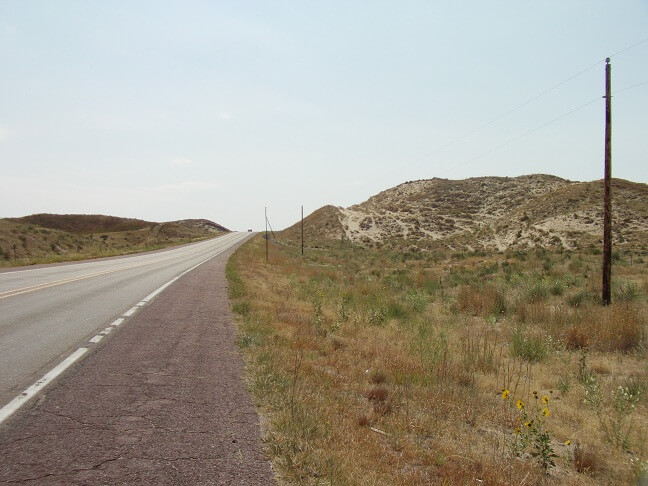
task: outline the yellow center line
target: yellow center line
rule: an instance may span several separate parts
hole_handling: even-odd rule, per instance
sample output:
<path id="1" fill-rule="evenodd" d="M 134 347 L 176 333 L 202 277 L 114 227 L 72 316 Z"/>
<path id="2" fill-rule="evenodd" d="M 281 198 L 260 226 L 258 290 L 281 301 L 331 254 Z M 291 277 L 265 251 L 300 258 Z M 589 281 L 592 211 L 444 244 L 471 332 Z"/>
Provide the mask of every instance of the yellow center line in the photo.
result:
<path id="1" fill-rule="evenodd" d="M 140 267 L 163 261 L 166 259 L 158 259 L 152 261 L 105 271 L 73 277 L 22 288 L 10 290 L 4 292 L 0 292 L 0 299 L 2 299 L 14 296 L 39 290 L 82 280 L 98 276 L 104 275 L 121 271 Z"/>

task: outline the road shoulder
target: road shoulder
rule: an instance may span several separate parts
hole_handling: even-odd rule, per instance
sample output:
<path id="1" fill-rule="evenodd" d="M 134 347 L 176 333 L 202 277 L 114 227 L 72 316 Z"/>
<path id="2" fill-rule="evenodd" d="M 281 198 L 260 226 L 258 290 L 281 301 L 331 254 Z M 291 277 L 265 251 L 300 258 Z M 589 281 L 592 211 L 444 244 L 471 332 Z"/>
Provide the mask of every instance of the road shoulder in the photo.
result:
<path id="1" fill-rule="evenodd" d="M 99 348 L 0 428 L 0 482 L 36 481 L 51 484 L 133 483 L 271 484 L 274 480 L 269 463 L 263 455 L 260 440 L 259 419 L 243 382 L 243 363 L 235 345 L 235 333 L 230 312 L 224 268 L 232 248 L 192 271 L 166 290 Z"/>

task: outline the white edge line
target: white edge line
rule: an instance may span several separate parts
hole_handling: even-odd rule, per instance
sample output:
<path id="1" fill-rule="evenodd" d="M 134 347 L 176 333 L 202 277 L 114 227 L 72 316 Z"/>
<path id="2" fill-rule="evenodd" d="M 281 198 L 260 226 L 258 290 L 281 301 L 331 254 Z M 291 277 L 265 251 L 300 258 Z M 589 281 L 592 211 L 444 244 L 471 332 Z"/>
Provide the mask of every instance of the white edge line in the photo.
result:
<path id="1" fill-rule="evenodd" d="M 0 409 L 0 424 L 1 424 L 41 390 L 62 373 L 86 353 L 89 349 L 82 346 L 64 360 L 7 404 Z M 232 246 L 230 245 L 175 277 L 150 294 L 138 304 L 127 311 L 123 316 L 130 316 L 138 310 L 138 306 L 145 305 L 167 287 L 186 274 L 215 257 L 219 255 Z M 96 343 L 102 340 L 104 335 L 110 332 L 110 326 L 119 326 L 124 322 L 124 318 L 120 317 L 111 323 L 103 332 L 104 334 L 98 334 L 91 339 L 90 342 Z"/>
<path id="2" fill-rule="evenodd" d="M 19 395 L 6 405 L 0 409 L 0 424 L 15 412 L 25 403 L 36 395 L 39 391 L 53 380 L 69 367 L 88 351 L 88 348 L 82 347 L 78 349 L 45 375 L 42 378 L 26 389 Z"/>
<path id="3" fill-rule="evenodd" d="M 129 317 L 133 315 L 139 308 L 136 306 L 135 306 L 131 308 L 122 315 L 125 317 Z"/>

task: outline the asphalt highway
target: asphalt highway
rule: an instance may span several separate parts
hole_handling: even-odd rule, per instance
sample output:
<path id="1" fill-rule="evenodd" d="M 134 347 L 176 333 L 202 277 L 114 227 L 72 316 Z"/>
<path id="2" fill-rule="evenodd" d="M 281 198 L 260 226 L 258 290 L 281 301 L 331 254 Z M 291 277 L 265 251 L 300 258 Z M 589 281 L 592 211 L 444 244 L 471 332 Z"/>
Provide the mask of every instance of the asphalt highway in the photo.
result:
<path id="1" fill-rule="evenodd" d="M 159 252 L 102 260 L 0 272 L 0 408 L 6 404 L 85 343 L 91 342 L 100 330 L 131 311 L 136 306 L 162 286 L 193 267 L 220 253 L 249 236 L 249 233 L 234 232 L 214 239 Z"/>

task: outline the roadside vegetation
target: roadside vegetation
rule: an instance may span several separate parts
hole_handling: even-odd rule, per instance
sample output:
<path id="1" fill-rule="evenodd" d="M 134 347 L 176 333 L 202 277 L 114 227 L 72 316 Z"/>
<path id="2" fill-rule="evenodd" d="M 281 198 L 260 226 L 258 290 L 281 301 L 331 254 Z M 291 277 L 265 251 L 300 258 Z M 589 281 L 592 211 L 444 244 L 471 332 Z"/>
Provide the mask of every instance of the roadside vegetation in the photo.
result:
<path id="1" fill-rule="evenodd" d="M 600 256 L 590 253 L 532 251 L 491 254 L 400 253 L 358 248 L 342 243 L 321 248 L 308 248 L 304 257 L 295 246 L 271 244 L 269 263 L 265 263 L 264 240 L 258 236 L 240 248 L 227 265 L 232 307 L 238 319 L 238 343 L 246 359 L 248 384 L 261 414 L 265 444 L 281 482 L 300 484 L 630 484 L 648 473 L 648 365 L 646 343 L 648 316 L 648 263 L 640 257 L 615 255 L 612 306 L 599 306 Z"/>

